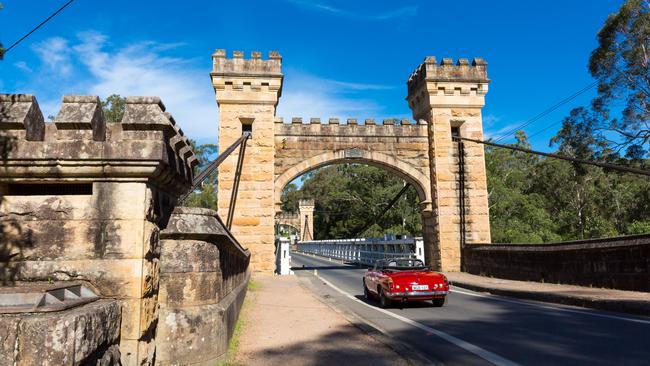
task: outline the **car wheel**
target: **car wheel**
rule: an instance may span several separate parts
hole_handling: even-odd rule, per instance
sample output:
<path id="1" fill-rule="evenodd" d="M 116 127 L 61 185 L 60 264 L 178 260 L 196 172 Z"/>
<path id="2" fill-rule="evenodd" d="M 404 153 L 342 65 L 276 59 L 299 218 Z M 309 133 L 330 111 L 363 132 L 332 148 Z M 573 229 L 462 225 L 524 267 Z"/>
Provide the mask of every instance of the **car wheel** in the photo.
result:
<path id="1" fill-rule="evenodd" d="M 364 299 L 367 300 L 371 300 L 372 297 L 370 292 L 365 283 L 365 279 L 363 282 L 364 295 Z"/>
<path id="2" fill-rule="evenodd" d="M 380 307 L 382 308 L 386 308 L 390 307 L 391 303 L 391 300 L 385 296 L 383 289 L 380 288 L 379 293 L 379 299 Z"/>
<path id="3" fill-rule="evenodd" d="M 441 307 L 445 305 L 446 301 L 446 297 L 442 298 L 433 299 L 432 302 L 434 307 Z"/>

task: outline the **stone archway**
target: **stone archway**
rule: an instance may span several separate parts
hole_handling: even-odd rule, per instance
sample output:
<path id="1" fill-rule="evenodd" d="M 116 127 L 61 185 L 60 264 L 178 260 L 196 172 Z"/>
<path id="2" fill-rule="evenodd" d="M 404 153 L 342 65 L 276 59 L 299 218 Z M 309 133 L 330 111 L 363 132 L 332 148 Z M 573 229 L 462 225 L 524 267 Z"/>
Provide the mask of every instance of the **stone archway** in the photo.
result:
<path id="1" fill-rule="evenodd" d="M 330 151 L 301 161 L 295 165 L 289 167 L 283 173 L 278 175 L 275 180 L 275 204 L 276 212 L 281 211 L 280 206 L 281 194 L 285 186 L 296 178 L 312 170 L 328 165 L 344 163 L 354 163 L 365 164 L 378 167 L 386 170 L 405 180 L 408 183 L 413 186 L 418 194 L 422 211 L 431 211 L 430 179 L 426 173 L 419 170 L 410 164 L 389 155 L 377 152 L 359 149 L 347 150 Z"/>
<path id="2" fill-rule="evenodd" d="M 434 57 L 427 57 L 408 78 L 406 99 L 415 121 L 391 119 L 376 123 L 373 119 L 360 120 L 351 118 L 344 122 L 335 117 L 327 120 L 294 118 L 286 123 L 274 114 L 283 88 L 282 57 L 275 51 L 263 60 L 260 52 L 253 52 L 251 59 L 245 59 L 242 52 L 236 51 L 231 58 L 227 58 L 225 50 L 217 50 L 213 55 L 212 81 L 220 113 L 219 144 L 221 152 L 239 138 L 243 131 L 252 131 L 252 138 L 248 143 L 232 230 L 240 241 L 251 248 L 253 270 L 271 270 L 274 265 L 274 219 L 281 188 L 292 179 L 305 171 L 336 162 L 359 162 L 386 168 L 416 187 L 422 202 L 426 260 L 435 268 L 447 271 L 459 271 L 461 262 L 461 244 L 490 242 L 490 233 L 485 164 L 483 147 L 475 144 L 460 148 L 451 135 L 481 140 L 483 136 L 481 112 L 488 88 L 487 65 L 482 59 L 460 59 L 455 63 L 446 57 L 439 64 Z M 219 209 L 222 215 L 227 212 L 234 179 L 236 158 L 230 158 L 219 166 Z"/>

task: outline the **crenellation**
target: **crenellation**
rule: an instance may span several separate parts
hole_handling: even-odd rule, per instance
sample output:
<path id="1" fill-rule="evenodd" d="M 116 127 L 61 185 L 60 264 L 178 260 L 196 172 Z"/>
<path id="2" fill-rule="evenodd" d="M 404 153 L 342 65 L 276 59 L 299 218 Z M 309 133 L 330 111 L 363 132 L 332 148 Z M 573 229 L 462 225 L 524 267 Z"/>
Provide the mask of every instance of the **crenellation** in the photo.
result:
<path id="1" fill-rule="evenodd" d="M 410 100 L 416 96 L 416 89 L 428 83 L 435 84 L 429 87 L 437 88 L 436 83 L 473 83 L 477 85 L 471 89 L 478 95 L 484 95 L 487 91 L 487 85 L 489 81 L 486 70 L 487 63 L 482 58 L 475 58 L 470 66 L 468 59 L 460 58 L 455 65 L 452 58 L 443 58 L 440 64 L 437 63 L 435 57 L 426 57 L 423 63 L 418 66 L 410 76 L 407 82 L 409 95 L 408 99 Z M 448 94 L 447 85 L 443 85 L 439 86 L 445 89 L 445 94 Z"/>
<path id="2" fill-rule="evenodd" d="M 367 125 L 376 125 L 375 120 L 371 118 L 367 118 L 369 119 L 365 119 L 364 124 Z"/>
<path id="3" fill-rule="evenodd" d="M 317 117 L 314 117 L 310 118 L 310 124 L 321 124 L 321 119 Z"/>
<path id="4" fill-rule="evenodd" d="M 328 123 L 328 124 L 333 125 L 339 125 L 340 123 L 340 122 L 339 118 L 329 118 Z"/>
<path id="5" fill-rule="evenodd" d="M 357 119 L 355 118 L 348 118 L 347 121 L 347 125 L 357 125 Z"/>
<path id="6" fill-rule="evenodd" d="M 292 117 L 291 122 L 293 124 L 303 124 L 303 121 L 301 117 Z"/>
<path id="7" fill-rule="evenodd" d="M 45 120 L 34 95 L 26 94 L 0 94 L 0 130 L 15 130 L 14 134 L 20 130 L 18 138 L 24 135 L 25 139 L 29 141 L 43 141 L 45 130 Z"/>
<path id="8" fill-rule="evenodd" d="M 251 52 L 251 59 L 244 59 L 244 51 L 233 51 L 233 58 L 229 59 L 226 56 L 226 51 L 222 49 L 218 49 L 212 54 L 213 62 L 213 68 L 212 75 L 219 75 L 223 76 L 228 75 L 244 74 L 248 73 L 254 76 L 258 76 L 263 74 L 274 75 L 281 75 L 281 64 L 282 58 L 277 51 L 273 51 L 269 52 L 267 60 L 263 60 L 261 52 L 255 51 Z"/>
<path id="9" fill-rule="evenodd" d="M 96 141 L 106 141 L 106 122 L 102 110 L 101 102 L 98 96 L 67 95 L 63 97 L 60 111 L 55 118 L 54 123 L 57 129 L 59 138 L 64 134 L 66 130 L 73 130 L 80 131 L 85 130 L 89 131 L 88 137 Z M 85 138 L 85 134 L 75 133 L 73 137 Z"/>

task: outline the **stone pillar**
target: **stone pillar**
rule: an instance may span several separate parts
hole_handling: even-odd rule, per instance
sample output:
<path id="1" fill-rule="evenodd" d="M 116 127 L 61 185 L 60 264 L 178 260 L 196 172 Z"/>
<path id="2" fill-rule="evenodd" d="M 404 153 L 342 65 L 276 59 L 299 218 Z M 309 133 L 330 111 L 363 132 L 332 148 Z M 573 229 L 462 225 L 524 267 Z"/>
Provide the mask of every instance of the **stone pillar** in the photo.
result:
<path id="1" fill-rule="evenodd" d="M 451 59 L 445 57 L 439 65 L 434 57 L 427 57 L 411 76 L 408 81 L 408 103 L 416 120 L 428 124 L 429 152 L 431 175 L 431 188 L 433 200 L 433 219 L 423 221 L 426 226 L 433 224 L 433 228 L 425 226 L 424 230 L 433 234 L 434 243 L 427 248 L 427 258 L 433 266 L 444 271 L 459 271 L 461 267 L 461 254 L 460 247 L 463 235 L 466 243 L 490 243 L 490 234 L 484 150 L 482 145 L 469 142 L 463 144 L 464 191 L 460 192 L 459 157 L 458 143 L 452 141 L 452 133 L 464 137 L 483 140 L 481 109 L 485 103 L 484 99 L 488 90 L 487 63 L 476 57 L 470 65 L 467 59 L 459 59 L 455 65 Z M 461 215 L 460 197 L 464 197 L 464 215 Z"/>
<path id="2" fill-rule="evenodd" d="M 228 59 L 224 50 L 217 50 L 213 55 L 213 69 L 211 76 L 219 108 L 220 122 L 218 134 L 220 151 L 223 151 L 239 138 L 244 130 L 252 131 L 252 139 L 248 139 L 232 225 L 232 232 L 242 244 L 250 249 L 252 269 L 256 271 L 272 271 L 274 267 L 274 127 L 275 112 L 282 86 L 281 57 L 277 52 L 270 52 L 267 60 L 262 60 L 260 52 L 252 52 L 252 59 L 244 59 L 243 52 L 235 51 L 232 59 Z M 227 218 L 238 156 L 238 150 L 220 165 L 218 183 L 218 204 L 220 217 Z"/>
<path id="3" fill-rule="evenodd" d="M 315 207 L 314 200 L 310 199 L 303 199 L 299 201 L 300 230 L 300 241 L 307 241 L 314 240 L 313 221 L 314 223 L 313 216 Z"/>

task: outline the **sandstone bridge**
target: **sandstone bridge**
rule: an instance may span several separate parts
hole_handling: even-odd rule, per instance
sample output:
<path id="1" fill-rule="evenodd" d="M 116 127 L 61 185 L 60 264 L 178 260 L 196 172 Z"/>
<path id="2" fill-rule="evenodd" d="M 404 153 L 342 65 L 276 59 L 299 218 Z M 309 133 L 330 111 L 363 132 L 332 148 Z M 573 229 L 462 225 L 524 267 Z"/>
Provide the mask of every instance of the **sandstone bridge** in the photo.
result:
<path id="1" fill-rule="evenodd" d="M 0 94 L 0 282 L 0 364 L 51 365 L 106 364 L 138 365 L 211 364 L 223 358 L 245 295 L 251 271 L 273 272 L 276 260 L 274 225 L 297 226 L 305 243 L 313 236 L 314 202 L 302 201 L 299 216 L 281 216 L 280 195 L 286 184 L 310 170 L 336 163 L 362 163 L 385 169 L 412 185 L 418 194 L 423 224 L 423 256 L 432 267 L 449 272 L 460 270 L 517 279 L 650 291 L 650 235 L 535 246 L 491 245 L 484 154 L 482 144 L 460 144 L 455 139 L 483 140 L 481 111 L 488 88 L 487 64 L 482 60 L 426 58 L 407 79 L 407 99 L 414 120 L 390 120 L 319 118 L 280 120 L 274 115 L 281 96 L 283 78 L 280 55 L 274 51 L 264 60 L 257 51 L 247 60 L 241 51 L 228 58 L 223 50 L 214 52 L 211 78 L 220 112 L 219 133 L 220 155 L 211 167 L 219 170 L 218 211 L 180 206 L 179 202 L 207 173 L 194 171 L 199 163 L 185 134 L 158 97 L 126 97 L 124 115 L 119 123 L 107 123 L 98 96 L 65 96 L 53 122 L 46 122 L 34 95 Z M 449 328 L 446 333 L 421 324 L 417 330 L 434 329 L 414 342 L 428 342 L 421 348 L 447 355 L 458 355 L 462 363 L 511 365 L 516 363 L 451 336 L 455 332 L 518 360 L 534 354 L 547 360 L 549 348 L 539 349 L 539 339 L 556 341 L 554 324 L 561 323 L 577 332 L 549 345 L 560 350 L 570 343 L 580 355 L 626 349 L 631 356 L 647 362 L 647 354 L 639 353 L 647 321 L 595 313 L 554 317 L 559 308 L 540 307 L 534 321 L 530 322 L 531 305 L 514 304 L 471 293 L 435 322 Z M 582 331 L 593 326 L 596 334 L 610 334 L 613 327 L 631 332 L 624 337 L 608 337 L 601 347 L 590 347 L 595 336 Z M 348 259 L 355 247 L 347 242 L 324 251 L 337 258 Z M 358 287 L 362 268 L 348 267 L 342 286 Z M 526 326 L 535 330 L 536 342 L 518 336 Z M 407 324 L 415 324 L 426 309 L 413 309 Z M 314 265 L 319 259 L 301 258 L 303 265 Z M 432 333 L 445 341 L 430 342 Z M 370 317 L 384 320 L 386 312 Z M 404 325 L 386 324 L 396 330 Z"/>

